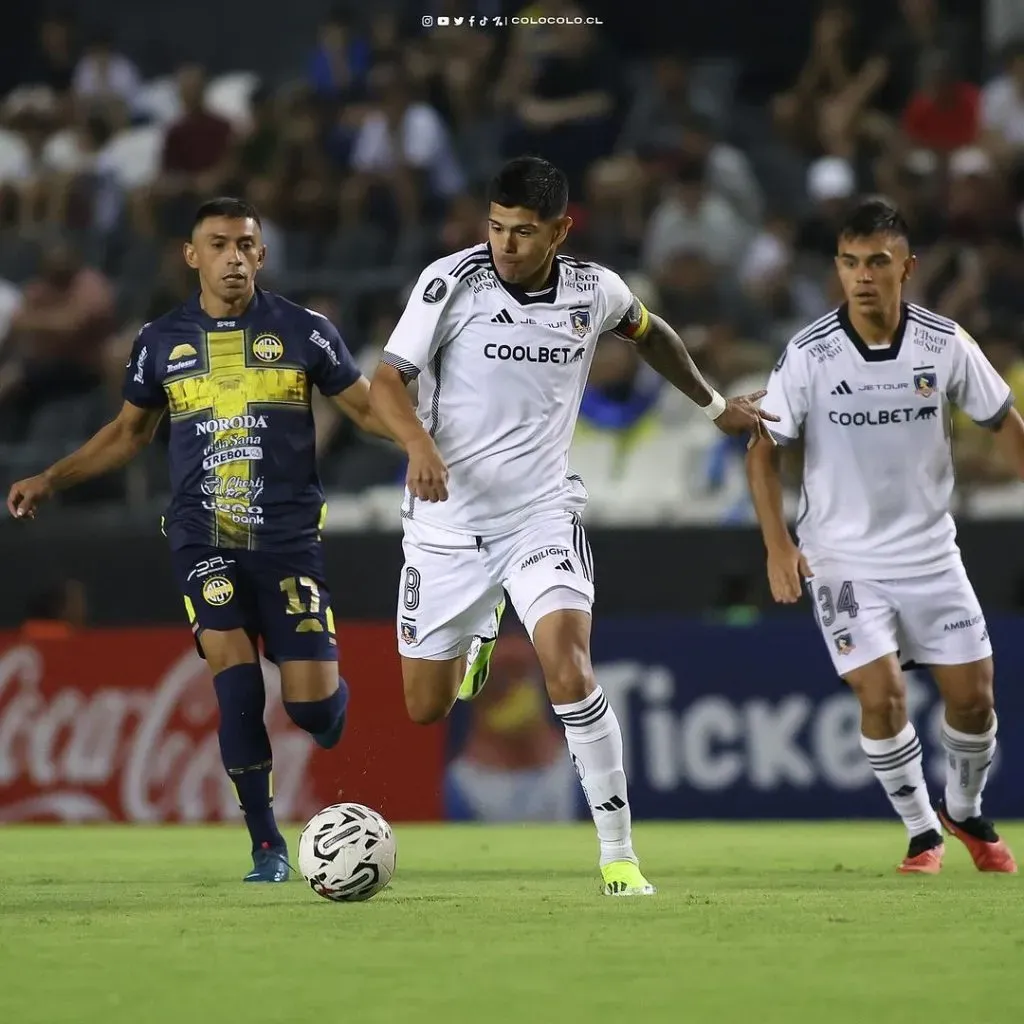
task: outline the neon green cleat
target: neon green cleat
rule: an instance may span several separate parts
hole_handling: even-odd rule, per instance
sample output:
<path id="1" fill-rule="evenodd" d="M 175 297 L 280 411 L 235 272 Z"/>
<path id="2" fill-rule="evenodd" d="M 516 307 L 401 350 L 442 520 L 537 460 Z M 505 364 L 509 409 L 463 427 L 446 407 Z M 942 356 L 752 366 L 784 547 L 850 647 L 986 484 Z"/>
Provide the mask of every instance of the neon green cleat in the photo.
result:
<path id="1" fill-rule="evenodd" d="M 601 871 L 605 882 L 603 893 L 609 896 L 648 896 L 656 894 L 657 890 L 641 873 L 638 865 L 631 861 L 616 861 L 602 867 Z"/>
<path id="2" fill-rule="evenodd" d="M 474 638 L 467 656 L 467 670 L 457 695 L 459 700 L 467 701 L 475 698 L 483 688 L 489 675 L 490 662 L 496 643 L 501 620 L 506 606 L 506 601 L 503 597 L 494 612 L 495 622 L 493 636 L 489 639 L 478 637 Z"/>

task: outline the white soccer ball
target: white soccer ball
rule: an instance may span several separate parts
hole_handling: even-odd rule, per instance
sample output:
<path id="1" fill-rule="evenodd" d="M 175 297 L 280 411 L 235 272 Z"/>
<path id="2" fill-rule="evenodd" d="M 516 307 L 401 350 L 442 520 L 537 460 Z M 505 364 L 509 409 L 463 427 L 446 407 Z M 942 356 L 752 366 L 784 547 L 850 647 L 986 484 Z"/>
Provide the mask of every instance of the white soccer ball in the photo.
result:
<path id="1" fill-rule="evenodd" d="M 391 827 L 379 813 L 364 805 L 353 803 L 340 803 L 324 808 L 308 822 L 300 834 L 298 852 L 298 868 L 314 892 L 330 901 L 365 901 L 389 885 L 396 865 L 396 844 Z"/>

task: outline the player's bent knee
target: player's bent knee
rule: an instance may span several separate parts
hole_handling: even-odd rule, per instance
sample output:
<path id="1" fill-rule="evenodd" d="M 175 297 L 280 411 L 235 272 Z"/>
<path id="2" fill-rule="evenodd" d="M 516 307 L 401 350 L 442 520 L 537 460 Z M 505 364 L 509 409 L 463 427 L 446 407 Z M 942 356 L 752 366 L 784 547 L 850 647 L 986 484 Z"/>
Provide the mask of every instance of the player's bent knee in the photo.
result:
<path id="1" fill-rule="evenodd" d="M 251 639 L 243 629 L 223 630 L 214 630 L 206 629 L 201 631 L 199 639 L 205 659 L 211 671 L 214 675 L 239 665 L 257 663 L 258 655 Z"/>

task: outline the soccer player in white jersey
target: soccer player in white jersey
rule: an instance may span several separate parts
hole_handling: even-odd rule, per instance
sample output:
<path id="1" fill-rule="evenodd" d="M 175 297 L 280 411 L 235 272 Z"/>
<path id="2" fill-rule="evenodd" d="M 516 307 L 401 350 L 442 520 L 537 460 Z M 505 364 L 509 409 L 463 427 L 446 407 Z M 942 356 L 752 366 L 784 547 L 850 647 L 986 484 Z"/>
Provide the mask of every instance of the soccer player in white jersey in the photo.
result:
<path id="1" fill-rule="evenodd" d="M 726 433 L 762 432 L 761 416 L 755 404 L 764 392 L 727 401 L 703 380 L 675 332 L 639 302 L 619 276 L 606 268 L 556 255 L 571 225 L 565 174 L 542 159 L 526 156 L 509 162 L 490 184 L 489 242 L 438 260 L 422 271 L 371 384 L 371 404 L 408 453 L 407 491 L 402 510 L 405 560 L 398 605 L 398 633 L 407 710 L 414 721 L 427 725 L 446 716 L 457 697 L 472 698 L 482 686 L 507 591 L 533 643 L 597 827 L 604 892 L 610 895 L 647 895 L 655 891 L 641 873 L 633 848 L 619 723 L 594 677 L 589 654 L 594 567 L 580 518 L 587 499 L 581 479 L 568 472 L 568 452 L 595 345 L 604 332 L 614 332 L 636 346 L 646 361 L 693 401 Z M 411 401 L 406 385 L 418 381 L 417 406 Z"/>
<path id="2" fill-rule="evenodd" d="M 793 337 L 772 372 L 763 408 L 780 416 L 769 437 L 760 439 L 748 450 L 748 476 L 767 551 L 768 578 L 776 602 L 795 603 L 805 583 L 815 604 L 816 618 L 837 671 L 857 696 L 861 707 L 862 747 L 875 774 L 908 829 L 910 847 L 899 869 L 906 873 L 938 873 L 944 850 L 940 824 L 965 844 L 979 871 L 1016 872 L 1013 855 L 982 813 L 981 797 L 996 748 L 992 650 L 982 610 L 962 565 L 950 509 L 954 483 L 949 432 L 951 404 L 994 432 L 997 441 L 1024 477 L 1024 427 L 1010 391 L 967 332 L 954 322 L 902 300 L 902 288 L 915 266 L 901 213 L 881 199 L 866 199 L 852 211 L 839 233 L 836 263 L 847 302 Z M 941 741 L 948 756 L 945 792 L 933 810 L 925 782 L 920 741 L 908 717 L 901 664 L 912 662 L 930 668 L 946 707 Z M 803 489 L 795 546 L 785 522 L 775 446 L 796 441 L 802 432 L 804 444 Z"/>

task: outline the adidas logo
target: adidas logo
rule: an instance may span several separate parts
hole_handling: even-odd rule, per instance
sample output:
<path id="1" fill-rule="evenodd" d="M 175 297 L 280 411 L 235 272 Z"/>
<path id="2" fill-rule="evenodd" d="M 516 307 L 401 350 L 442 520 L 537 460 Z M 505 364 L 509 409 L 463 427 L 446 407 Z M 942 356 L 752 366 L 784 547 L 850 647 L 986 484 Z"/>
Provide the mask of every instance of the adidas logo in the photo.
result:
<path id="1" fill-rule="evenodd" d="M 511 324 L 515 323 L 513 319 L 506 309 L 502 309 L 498 314 L 491 318 L 490 322 L 502 324 Z"/>
<path id="2" fill-rule="evenodd" d="M 567 558 L 555 566 L 556 570 L 566 571 L 572 573 L 576 573 L 571 563 Z"/>
<path id="3" fill-rule="evenodd" d="M 607 811 L 614 811 L 622 809 L 626 805 L 624 800 L 616 795 L 606 802 L 600 805 L 596 805 L 593 809 Z"/>
<path id="4" fill-rule="evenodd" d="M 852 390 L 846 381 L 842 380 L 840 384 L 835 388 L 831 390 L 830 394 L 835 396 L 838 395 L 852 395 Z"/>
<path id="5" fill-rule="evenodd" d="M 916 787 L 908 784 L 905 784 L 895 791 L 888 794 L 892 797 L 899 798 L 903 798 L 911 796 L 916 791 Z"/>

